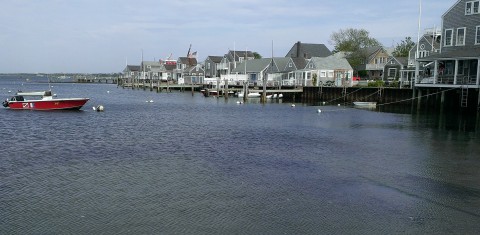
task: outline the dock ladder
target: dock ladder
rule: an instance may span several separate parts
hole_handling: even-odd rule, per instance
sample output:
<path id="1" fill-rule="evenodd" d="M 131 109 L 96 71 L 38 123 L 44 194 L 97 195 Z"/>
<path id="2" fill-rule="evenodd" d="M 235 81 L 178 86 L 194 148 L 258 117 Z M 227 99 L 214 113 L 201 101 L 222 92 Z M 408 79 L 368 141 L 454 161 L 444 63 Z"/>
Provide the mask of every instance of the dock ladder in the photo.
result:
<path id="1" fill-rule="evenodd" d="M 462 87 L 461 85 L 461 107 L 464 108 L 468 107 L 468 82 L 467 84 L 465 77 L 464 80 Z"/>

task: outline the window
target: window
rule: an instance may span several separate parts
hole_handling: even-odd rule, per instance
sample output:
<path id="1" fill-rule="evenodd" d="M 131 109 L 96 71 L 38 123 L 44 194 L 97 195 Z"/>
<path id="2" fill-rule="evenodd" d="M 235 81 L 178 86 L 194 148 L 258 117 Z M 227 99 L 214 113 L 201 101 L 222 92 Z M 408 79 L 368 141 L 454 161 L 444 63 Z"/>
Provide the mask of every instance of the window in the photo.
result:
<path id="1" fill-rule="evenodd" d="M 291 68 L 293 66 L 292 63 L 289 63 L 289 67 Z"/>
<path id="2" fill-rule="evenodd" d="M 326 71 L 321 71 L 320 76 L 321 77 L 326 77 L 327 76 Z"/>
<path id="3" fill-rule="evenodd" d="M 477 26 L 476 29 L 475 45 L 476 44 L 480 44 L 480 26 Z"/>
<path id="4" fill-rule="evenodd" d="M 465 45 L 465 38 L 466 28 L 464 27 L 462 28 L 458 28 L 457 31 L 456 44 L 457 46 L 461 46 Z"/>
<path id="5" fill-rule="evenodd" d="M 480 13 L 479 11 L 480 1 L 468 1 L 470 2 L 466 2 L 465 10 L 465 14 L 467 15 L 478 14 Z"/>
<path id="6" fill-rule="evenodd" d="M 396 76 L 397 69 L 395 68 L 389 68 L 388 71 L 388 77 L 391 78 L 395 78 Z"/>
<path id="7" fill-rule="evenodd" d="M 472 14 L 472 2 L 468 2 L 467 1 L 466 6 L 465 14 L 468 15 Z"/>
<path id="8" fill-rule="evenodd" d="M 453 44 L 452 40 L 453 34 L 453 29 L 446 29 L 445 32 L 445 38 L 444 45 L 447 46 L 452 46 Z"/>
<path id="9" fill-rule="evenodd" d="M 328 75 L 328 77 L 334 77 L 334 73 L 333 72 L 329 72 Z"/>

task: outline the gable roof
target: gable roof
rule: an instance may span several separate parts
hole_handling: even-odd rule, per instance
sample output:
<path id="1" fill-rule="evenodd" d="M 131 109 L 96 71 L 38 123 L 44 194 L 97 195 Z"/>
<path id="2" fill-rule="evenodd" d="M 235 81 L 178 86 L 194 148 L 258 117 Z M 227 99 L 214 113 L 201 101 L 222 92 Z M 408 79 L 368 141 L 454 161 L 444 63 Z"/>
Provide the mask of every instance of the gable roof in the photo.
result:
<path id="1" fill-rule="evenodd" d="M 281 72 L 290 71 L 294 69 L 288 69 L 288 65 L 292 60 L 292 58 L 286 57 L 278 57 L 273 59 L 276 67 L 276 71 Z"/>
<path id="2" fill-rule="evenodd" d="M 330 50 L 323 44 L 302 43 L 299 41 L 295 43 L 285 57 L 300 58 L 311 59 L 309 58 L 316 57 L 326 57 L 331 55 L 332 54 Z"/>
<path id="3" fill-rule="evenodd" d="M 127 65 L 124 71 L 125 72 L 129 71 L 133 72 L 140 71 L 140 66 L 138 65 Z"/>
<path id="4" fill-rule="evenodd" d="M 307 60 L 304 58 L 292 58 L 292 60 L 295 65 L 296 69 L 303 69 L 305 68 L 307 64 Z"/>
<path id="5" fill-rule="evenodd" d="M 316 69 L 329 70 L 354 70 L 346 59 L 339 56 L 331 55 L 333 56 L 325 57 L 312 57 L 310 62 L 308 63 L 314 63 L 316 68 Z"/>
<path id="6" fill-rule="evenodd" d="M 408 65 L 408 58 L 406 57 L 395 57 L 393 56 L 388 59 L 386 64 L 389 65 L 390 63 L 390 61 L 395 61 L 395 64 L 397 64 L 401 66 L 402 67 L 404 67 Z"/>
<path id="7" fill-rule="evenodd" d="M 222 56 L 208 56 L 207 59 L 209 59 L 213 62 L 216 63 L 221 63 L 221 62 L 224 57 Z"/>
<path id="8" fill-rule="evenodd" d="M 453 11 L 453 8 L 459 4 L 459 3 L 463 1 L 461 0 L 459 0 L 454 4 L 442 15 L 442 20 L 446 14 L 447 15 L 452 9 Z"/>
<path id="9" fill-rule="evenodd" d="M 244 73 L 246 69 L 247 74 L 248 73 L 255 73 L 260 72 L 266 69 L 271 63 L 271 58 L 261 58 L 263 59 L 258 59 L 248 60 L 244 61 L 238 65 L 237 66 L 232 72 L 235 73 Z"/>

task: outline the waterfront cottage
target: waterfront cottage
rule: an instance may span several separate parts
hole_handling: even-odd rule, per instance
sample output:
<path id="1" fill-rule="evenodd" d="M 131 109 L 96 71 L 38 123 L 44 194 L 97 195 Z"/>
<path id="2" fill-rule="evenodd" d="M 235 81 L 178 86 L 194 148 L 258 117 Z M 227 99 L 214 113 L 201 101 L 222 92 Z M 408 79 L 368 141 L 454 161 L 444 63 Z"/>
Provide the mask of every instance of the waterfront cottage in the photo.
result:
<path id="1" fill-rule="evenodd" d="M 122 78 L 128 83 L 132 83 L 135 78 L 136 80 L 139 76 L 140 72 L 140 66 L 138 65 L 127 65 L 123 71 Z"/>
<path id="2" fill-rule="evenodd" d="M 205 76 L 204 77 L 205 72 L 203 68 L 200 64 L 196 64 L 198 65 L 188 67 L 185 69 L 184 70 L 183 74 L 184 84 L 189 84 L 187 85 L 196 84 L 204 84 L 204 80 Z"/>
<path id="3" fill-rule="evenodd" d="M 220 65 L 224 57 L 220 56 L 208 56 L 205 60 L 204 64 L 205 68 L 205 77 L 208 78 L 213 78 L 220 77 L 220 70 L 224 67 L 220 66 Z"/>
<path id="4" fill-rule="evenodd" d="M 191 57 L 180 57 L 178 58 L 176 63 L 176 67 L 173 72 L 173 80 L 179 84 L 184 84 L 185 79 L 184 78 L 184 74 L 187 68 L 192 68 L 190 67 L 195 66 L 198 64 L 196 58 L 189 56 Z"/>
<path id="5" fill-rule="evenodd" d="M 245 81 L 254 85 L 263 85 L 264 78 L 267 79 L 267 72 L 274 73 L 278 72 L 278 70 L 274 64 L 271 58 L 263 58 L 261 59 L 255 59 L 244 61 L 236 66 L 232 71 L 232 75 L 228 78 L 232 79 L 236 77 L 242 79 L 237 81 L 240 82 Z M 242 75 L 244 76 L 237 76 Z"/>
<path id="6" fill-rule="evenodd" d="M 336 54 L 328 57 L 312 57 L 308 62 L 305 68 L 306 69 L 290 72 L 295 74 L 296 84 L 303 86 L 342 86 L 351 87 L 353 84 L 353 69 L 347 60 L 342 54 Z"/>
<path id="7" fill-rule="evenodd" d="M 163 75 L 164 72 L 166 71 L 164 66 L 159 62 L 161 61 L 142 61 L 141 65 L 140 66 L 140 78 L 138 79 L 144 79 L 150 81 L 150 80 L 154 81 L 158 81 Z"/>

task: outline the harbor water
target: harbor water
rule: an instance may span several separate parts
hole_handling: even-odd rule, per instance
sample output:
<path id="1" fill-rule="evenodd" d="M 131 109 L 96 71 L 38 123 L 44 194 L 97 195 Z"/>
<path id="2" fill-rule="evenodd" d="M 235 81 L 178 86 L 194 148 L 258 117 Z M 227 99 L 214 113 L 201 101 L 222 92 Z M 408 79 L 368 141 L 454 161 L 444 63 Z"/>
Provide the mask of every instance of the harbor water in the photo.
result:
<path id="1" fill-rule="evenodd" d="M 314 106 L 276 102 L 260 103 L 252 100 L 244 104 L 237 104 L 238 99 L 206 98 L 199 93 L 183 92 L 162 93 L 118 88 L 112 84 L 93 84 L 55 83 L 51 89 L 59 97 L 88 97 L 92 99 L 79 111 L 33 111 L 0 109 L 1 142 L 0 161 L 0 234 L 476 234 L 480 233 L 480 138 L 478 117 L 447 114 L 410 113 L 393 109 L 386 112 L 342 106 Z M 16 91 L 47 90 L 49 84 L 36 82 L 46 78 L 28 78 L 17 76 L 2 76 L 0 80 L 0 99 L 5 100 Z M 102 104 L 105 112 L 95 112 L 91 107 Z"/>

